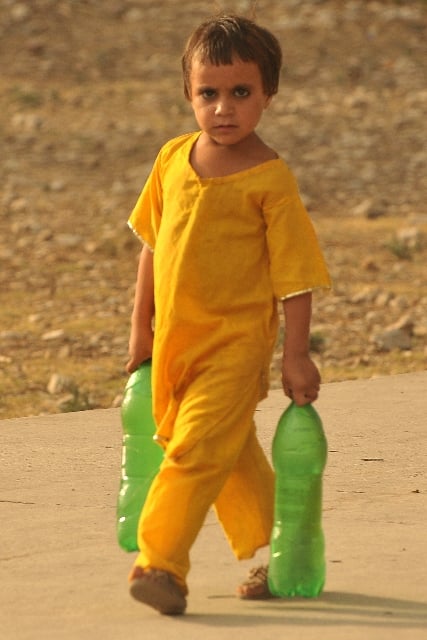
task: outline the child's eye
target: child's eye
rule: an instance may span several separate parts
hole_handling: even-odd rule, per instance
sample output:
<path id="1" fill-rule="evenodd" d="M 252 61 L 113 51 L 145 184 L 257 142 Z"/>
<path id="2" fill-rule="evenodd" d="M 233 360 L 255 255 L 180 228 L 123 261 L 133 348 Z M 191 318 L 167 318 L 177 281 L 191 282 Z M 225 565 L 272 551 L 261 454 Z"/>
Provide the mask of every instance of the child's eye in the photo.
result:
<path id="1" fill-rule="evenodd" d="M 245 87 L 241 86 L 239 86 L 235 88 L 234 92 L 237 97 L 246 97 L 250 95 L 250 90 Z"/>
<path id="2" fill-rule="evenodd" d="M 211 99 L 216 95 L 216 91 L 214 89 L 206 88 L 208 89 L 203 89 L 200 93 L 201 96 L 206 99 Z"/>

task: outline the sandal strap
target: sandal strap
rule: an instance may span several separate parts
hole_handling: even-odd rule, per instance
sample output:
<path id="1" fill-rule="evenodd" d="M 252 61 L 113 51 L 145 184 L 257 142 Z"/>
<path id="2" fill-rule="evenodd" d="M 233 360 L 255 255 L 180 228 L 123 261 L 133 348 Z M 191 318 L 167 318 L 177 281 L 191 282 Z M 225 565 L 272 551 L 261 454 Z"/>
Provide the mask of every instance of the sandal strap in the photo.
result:
<path id="1" fill-rule="evenodd" d="M 268 565 L 262 565 L 253 568 L 249 571 L 248 578 L 238 587 L 237 592 L 238 596 L 243 599 L 268 599 L 273 597 L 268 587 Z"/>
<path id="2" fill-rule="evenodd" d="M 246 584 L 252 581 L 255 582 L 266 582 L 268 575 L 268 565 L 262 565 L 257 567 L 253 567 L 249 572 L 247 581 L 244 583 Z"/>

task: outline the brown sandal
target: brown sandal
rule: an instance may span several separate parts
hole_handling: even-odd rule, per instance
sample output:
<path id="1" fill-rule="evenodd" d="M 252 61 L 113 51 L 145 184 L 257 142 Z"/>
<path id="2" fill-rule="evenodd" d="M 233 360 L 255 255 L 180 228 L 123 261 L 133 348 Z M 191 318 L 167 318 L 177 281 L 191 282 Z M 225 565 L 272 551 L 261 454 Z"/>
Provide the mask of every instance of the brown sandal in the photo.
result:
<path id="1" fill-rule="evenodd" d="M 139 567 L 135 567 L 132 572 L 130 579 L 130 592 L 133 598 L 152 607 L 164 615 L 182 615 L 185 611 L 187 603 L 185 595 L 171 574 L 165 571 L 156 569 L 143 569 Z"/>
<path id="2" fill-rule="evenodd" d="M 274 597 L 269 590 L 267 578 L 268 574 L 268 565 L 263 565 L 251 569 L 248 576 L 247 580 L 237 587 L 237 595 L 242 599 L 255 600 L 270 599 Z"/>

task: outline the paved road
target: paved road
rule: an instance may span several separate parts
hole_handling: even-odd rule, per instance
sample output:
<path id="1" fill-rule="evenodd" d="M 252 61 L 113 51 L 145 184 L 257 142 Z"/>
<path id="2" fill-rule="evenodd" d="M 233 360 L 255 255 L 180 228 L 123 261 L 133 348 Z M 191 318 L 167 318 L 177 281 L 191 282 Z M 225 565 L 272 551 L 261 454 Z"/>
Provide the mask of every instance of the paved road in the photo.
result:
<path id="1" fill-rule="evenodd" d="M 180 619 L 164 617 L 130 599 L 127 590 L 127 574 L 133 558 L 118 548 L 115 536 L 115 509 L 120 467 L 121 427 L 118 409 L 0 421 L 1 457 L 0 637 L 4 640 L 165 640 L 176 638 L 212 640 L 237 638 L 307 640 L 418 640 L 427 638 L 427 492 L 426 469 L 427 439 L 427 372 L 325 385 L 316 406 L 323 419 L 329 442 L 329 459 L 325 476 L 324 525 L 327 542 L 328 577 L 325 592 L 319 599 L 245 603 L 234 597 L 234 589 L 251 565 L 268 558 L 265 550 L 253 561 L 236 562 L 212 513 L 208 517 L 193 551 L 188 614 Z M 281 392 L 272 392 L 256 413 L 262 443 L 269 452 L 274 426 L 286 402 Z"/>

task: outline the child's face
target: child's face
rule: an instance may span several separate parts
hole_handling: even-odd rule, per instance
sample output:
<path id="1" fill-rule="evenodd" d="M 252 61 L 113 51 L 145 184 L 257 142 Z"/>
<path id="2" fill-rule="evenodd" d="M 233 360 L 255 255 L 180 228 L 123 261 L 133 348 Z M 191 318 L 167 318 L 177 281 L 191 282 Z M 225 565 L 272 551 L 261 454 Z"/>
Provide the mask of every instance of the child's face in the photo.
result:
<path id="1" fill-rule="evenodd" d="M 253 132 L 259 121 L 265 108 L 269 105 L 272 98 L 264 93 L 262 78 L 258 65 L 253 62 L 245 62 L 236 58 L 231 65 L 214 65 L 209 63 L 203 64 L 196 57 L 193 61 L 190 78 L 191 86 L 191 102 L 198 125 L 205 132 L 218 144 L 226 146 L 237 144 L 246 138 Z"/>

